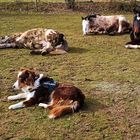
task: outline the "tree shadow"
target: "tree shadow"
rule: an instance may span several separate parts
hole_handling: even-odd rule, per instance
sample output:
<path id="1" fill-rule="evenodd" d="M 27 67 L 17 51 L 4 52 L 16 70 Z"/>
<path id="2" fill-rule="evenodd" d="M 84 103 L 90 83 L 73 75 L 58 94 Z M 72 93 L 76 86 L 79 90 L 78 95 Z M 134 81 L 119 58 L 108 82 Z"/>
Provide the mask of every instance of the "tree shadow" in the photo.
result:
<path id="1" fill-rule="evenodd" d="M 84 53 L 90 51 L 88 49 L 75 47 L 70 47 L 68 53 Z"/>

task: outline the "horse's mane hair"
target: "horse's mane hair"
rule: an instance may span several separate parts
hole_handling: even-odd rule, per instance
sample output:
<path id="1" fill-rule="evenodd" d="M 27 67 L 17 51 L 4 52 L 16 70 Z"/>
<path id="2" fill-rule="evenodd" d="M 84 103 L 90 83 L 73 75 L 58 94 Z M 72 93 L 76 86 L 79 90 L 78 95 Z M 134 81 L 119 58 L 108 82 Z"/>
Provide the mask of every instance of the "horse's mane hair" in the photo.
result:
<path id="1" fill-rule="evenodd" d="M 90 14 L 92 15 L 88 15 L 82 19 L 89 20 L 93 19 L 91 18 L 96 18 L 98 16 L 102 16 L 99 14 Z"/>

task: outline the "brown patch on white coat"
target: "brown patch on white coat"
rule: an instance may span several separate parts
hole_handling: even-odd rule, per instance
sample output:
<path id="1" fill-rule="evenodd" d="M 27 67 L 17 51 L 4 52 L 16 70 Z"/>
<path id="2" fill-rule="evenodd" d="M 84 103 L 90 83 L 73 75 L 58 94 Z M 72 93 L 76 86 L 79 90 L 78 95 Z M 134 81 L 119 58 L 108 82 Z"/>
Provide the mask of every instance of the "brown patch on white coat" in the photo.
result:
<path id="1" fill-rule="evenodd" d="M 53 79 L 48 77 L 44 77 L 43 74 L 36 74 L 35 71 L 29 69 L 25 69 L 25 68 L 20 70 L 17 77 L 17 81 L 14 83 L 13 88 L 16 89 L 20 89 L 24 92 L 13 96 L 9 96 L 8 99 L 9 100 L 25 99 L 25 101 L 22 101 L 16 104 L 9 106 L 9 109 L 17 109 L 32 106 L 36 104 L 37 104 L 42 107 L 47 108 L 50 110 L 49 118 L 56 118 L 68 113 L 76 112 L 77 111 L 83 106 L 85 97 L 83 93 L 82 93 L 80 89 L 71 84 L 65 84 L 67 83 L 60 84 L 62 83 L 56 83 L 53 90 L 50 92 L 48 87 L 44 86 L 47 83 L 45 82 L 50 82 L 50 84 L 53 80 Z"/>
<path id="2" fill-rule="evenodd" d="M 14 48 L 18 47 L 19 48 L 23 48 L 21 47 L 32 49 L 31 54 L 43 54 L 41 55 L 52 53 L 50 52 L 54 52 L 51 54 L 55 54 L 55 51 L 58 50 L 63 51 L 63 53 L 61 54 L 67 53 L 68 49 L 68 45 L 64 35 L 61 33 L 52 29 L 36 28 L 34 29 L 28 30 L 22 33 L 12 35 L 3 37 L 1 37 L 0 42 L 0 48 Z M 57 55 L 57 52 L 56 53 Z"/>
<path id="3" fill-rule="evenodd" d="M 130 23 L 126 19 L 123 15 L 107 16 L 105 16 L 93 14 L 94 15 L 89 15 L 84 18 L 82 16 L 82 21 L 83 35 L 85 35 L 89 33 L 102 34 L 113 34 L 120 33 L 118 34 L 126 33 L 130 32 L 131 28 L 132 28 Z"/>

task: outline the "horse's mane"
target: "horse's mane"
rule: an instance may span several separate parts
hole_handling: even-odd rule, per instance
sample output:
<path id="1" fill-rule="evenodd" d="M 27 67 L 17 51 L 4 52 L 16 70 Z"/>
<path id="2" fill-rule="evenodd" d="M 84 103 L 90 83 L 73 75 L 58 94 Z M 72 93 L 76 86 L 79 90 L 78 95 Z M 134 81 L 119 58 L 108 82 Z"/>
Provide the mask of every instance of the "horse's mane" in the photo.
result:
<path id="1" fill-rule="evenodd" d="M 92 18 L 96 18 L 98 16 L 102 16 L 99 14 L 90 14 L 92 15 L 88 15 L 83 19 L 87 20 L 91 20 Z"/>

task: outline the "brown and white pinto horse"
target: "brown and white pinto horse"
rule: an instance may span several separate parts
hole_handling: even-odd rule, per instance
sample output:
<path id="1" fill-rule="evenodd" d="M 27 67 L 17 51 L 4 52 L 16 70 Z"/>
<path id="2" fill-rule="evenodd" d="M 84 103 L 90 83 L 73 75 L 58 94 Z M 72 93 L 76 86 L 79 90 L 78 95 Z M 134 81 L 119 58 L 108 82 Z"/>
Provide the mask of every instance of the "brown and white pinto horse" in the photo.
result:
<path id="1" fill-rule="evenodd" d="M 24 101 L 21 101 L 8 107 L 13 110 L 31 106 L 36 105 L 36 104 L 42 107 L 50 110 L 49 118 L 56 118 L 68 113 L 73 113 L 79 111 L 79 109 L 83 106 L 85 97 L 81 90 L 73 85 L 74 84 L 60 83 L 59 83 L 55 81 L 51 78 L 49 77 L 43 76 L 43 74 L 38 74 L 34 71 L 26 68 L 22 68 L 19 72 L 17 77 L 17 81 L 14 83 L 13 88 L 16 89 L 21 89 L 23 93 L 17 94 L 18 95 L 9 96 L 8 98 L 9 102 L 10 100 L 14 100 L 25 99 Z"/>
<path id="2" fill-rule="evenodd" d="M 112 35 L 117 33 L 119 34 L 126 33 L 130 32 L 131 28 L 131 24 L 126 19 L 123 15 L 107 16 L 105 16 L 97 14 L 92 14 L 94 15 L 89 15 L 83 18 L 82 16 L 82 21 L 83 35 L 85 35 L 89 33 L 100 34 L 108 34 Z"/>
<path id="3" fill-rule="evenodd" d="M 135 15 L 133 21 L 133 27 L 131 33 L 130 32 L 130 37 L 131 41 L 127 43 L 126 43 L 125 47 L 127 48 L 131 48 L 129 49 L 134 48 L 139 48 L 140 50 L 140 9 L 138 6 L 137 8 L 133 8 L 135 9 L 133 10 Z"/>

